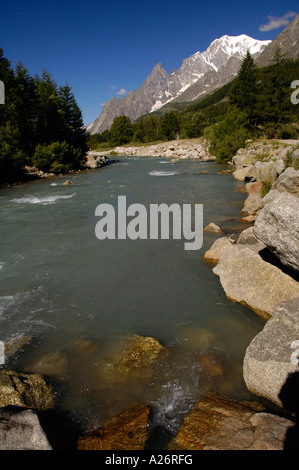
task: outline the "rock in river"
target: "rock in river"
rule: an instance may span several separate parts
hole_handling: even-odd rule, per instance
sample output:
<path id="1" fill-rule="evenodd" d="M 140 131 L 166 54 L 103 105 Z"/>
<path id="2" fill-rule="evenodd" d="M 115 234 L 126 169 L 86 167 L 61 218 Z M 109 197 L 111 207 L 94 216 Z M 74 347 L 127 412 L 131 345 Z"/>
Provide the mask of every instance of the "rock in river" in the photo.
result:
<path id="1" fill-rule="evenodd" d="M 53 450 L 41 426 L 37 414 L 32 410 L 11 410 L 7 408 L 0 409 L 0 450 Z"/>
<path id="2" fill-rule="evenodd" d="M 45 410 L 54 407 L 54 394 L 51 386 L 40 374 L 28 374 L 5 370 L 0 373 L 0 407 L 11 405 L 41 410 Z"/>
<path id="3" fill-rule="evenodd" d="M 275 266 L 263 260 L 260 255 L 246 245 L 237 244 L 229 246 L 222 255 L 217 265 L 213 268 L 213 272 L 220 277 L 220 281 L 227 297 L 231 300 L 238 302 L 252 309 L 262 317 L 267 320 L 272 316 L 275 310 L 282 302 L 299 296 L 299 283 Z"/>

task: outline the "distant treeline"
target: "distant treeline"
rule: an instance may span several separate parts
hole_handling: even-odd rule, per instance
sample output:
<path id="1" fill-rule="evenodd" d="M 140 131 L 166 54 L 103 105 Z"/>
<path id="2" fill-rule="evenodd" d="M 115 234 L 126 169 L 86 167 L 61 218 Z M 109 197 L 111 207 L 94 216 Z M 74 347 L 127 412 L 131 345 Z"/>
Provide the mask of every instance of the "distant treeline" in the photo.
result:
<path id="1" fill-rule="evenodd" d="M 41 76 L 31 76 L 22 63 L 18 63 L 14 70 L 11 66 L 10 61 L 3 56 L 3 50 L 0 48 L 0 80 L 5 84 L 5 104 L 0 104 L 0 183 L 15 181 L 23 178 L 25 165 L 32 165 L 45 172 L 62 173 L 81 168 L 87 149 L 87 134 L 83 126 L 82 114 L 77 104 L 72 90 L 68 84 L 58 87 L 48 71 L 42 71 Z"/>
<path id="2" fill-rule="evenodd" d="M 210 95 L 193 103 L 173 103 L 174 109 L 161 113 L 153 113 L 139 118 L 133 124 L 127 116 L 116 117 L 110 129 L 102 133 L 89 136 L 88 145 L 92 148 L 102 148 L 130 143 L 142 143 L 179 138 L 189 138 L 204 137 L 209 140 L 211 152 L 222 162 L 230 160 L 238 149 L 250 138 L 299 138 L 299 105 L 292 104 L 291 99 L 292 90 L 291 83 L 295 80 L 299 80 L 299 61 L 286 59 L 277 51 L 271 65 L 258 69 L 249 51 L 243 61 L 236 78 Z"/>

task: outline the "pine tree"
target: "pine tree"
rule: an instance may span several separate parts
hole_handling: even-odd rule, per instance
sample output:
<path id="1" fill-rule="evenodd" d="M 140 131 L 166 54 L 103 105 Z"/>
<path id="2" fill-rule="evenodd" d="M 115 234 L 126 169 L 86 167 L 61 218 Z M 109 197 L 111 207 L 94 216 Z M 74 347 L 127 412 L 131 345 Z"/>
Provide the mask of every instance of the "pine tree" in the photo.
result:
<path id="1" fill-rule="evenodd" d="M 251 130 L 255 129 L 258 122 L 257 107 L 258 84 L 257 83 L 257 69 L 251 54 L 248 50 L 247 53 L 242 63 L 237 76 L 229 92 L 230 103 L 234 105 L 241 111 L 245 111 L 248 117 L 248 125 Z"/>
<path id="2" fill-rule="evenodd" d="M 124 115 L 122 115 L 114 118 L 113 122 L 110 129 L 110 135 L 111 141 L 113 145 L 121 145 L 130 142 L 133 136 L 133 126 L 129 117 Z"/>
<path id="3" fill-rule="evenodd" d="M 15 124 L 20 133 L 21 139 L 21 147 L 29 158 L 33 153 L 36 143 L 36 132 L 37 110 L 37 100 L 36 85 L 34 80 L 21 62 L 19 62 L 15 68 L 15 76 L 16 90 L 15 94 L 16 110 Z"/>
<path id="4" fill-rule="evenodd" d="M 63 86 L 60 86 L 58 92 L 58 96 L 60 100 L 59 106 L 60 106 L 62 122 L 61 132 L 62 134 L 62 140 L 65 140 L 67 143 L 75 148 L 80 148 L 84 153 L 87 149 L 87 134 L 85 130 L 83 120 L 82 113 L 76 101 L 73 93 L 71 87 L 67 84 Z"/>
<path id="5" fill-rule="evenodd" d="M 36 82 L 37 95 L 38 99 L 37 110 L 37 142 L 42 144 L 46 143 L 49 144 L 52 142 L 58 141 L 60 137 L 60 130 L 62 121 L 62 117 L 59 105 L 59 99 L 57 91 L 57 85 L 49 72 L 44 69 L 40 78 L 38 75 L 35 80 Z"/>

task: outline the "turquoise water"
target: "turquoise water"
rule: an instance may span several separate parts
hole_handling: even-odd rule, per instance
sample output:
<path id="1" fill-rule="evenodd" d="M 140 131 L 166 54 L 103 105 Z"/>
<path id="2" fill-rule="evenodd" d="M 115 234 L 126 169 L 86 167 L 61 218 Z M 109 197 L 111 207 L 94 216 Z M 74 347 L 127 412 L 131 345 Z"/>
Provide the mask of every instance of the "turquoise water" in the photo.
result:
<path id="1" fill-rule="evenodd" d="M 211 222 L 218 224 L 228 233 L 241 228 L 237 218 L 246 196 L 241 190 L 242 185 L 229 175 L 220 175 L 221 165 L 190 160 L 173 163 L 169 160 L 149 158 L 123 158 L 98 170 L 68 176 L 74 185 L 62 186 L 65 177 L 57 177 L 4 189 L 0 193 L 0 339 L 6 343 L 28 335 L 32 340 L 2 367 L 35 371 L 33 364 L 45 355 L 56 355 L 59 372 L 50 376 L 56 387 L 59 407 L 71 413 L 88 429 L 129 406 L 146 402 L 152 404 L 156 410 L 154 422 L 174 434 L 181 420 L 205 390 L 214 387 L 234 398 L 248 398 L 249 394 L 243 382 L 242 363 L 244 352 L 253 337 L 261 330 L 263 323 L 252 311 L 227 299 L 218 278 L 203 261 L 204 252 L 212 245 L 216 235 L 205 233 L 202 249 L 195 251 L 184 251 L 184 240 L 98 240 L 95 235 L 95 227 L 99 218 L 95 216 L 96 207 L 103 202 L 117 207 L 118 196 L 126 195 L 128 204 L 139 203 L 146 205 L 157 203 L 203 204 L 204 227 Z M 156 338 L 171 350 L 169 358 L 158 364 L 150 378 L 107 379 L 101 367 L 109 365 L 125 337 L 132 333 Z M 212 354 L 221 365 L 221 381 L 214 383 L 197 360 L 202 351 Z M 72 350 L 77 341 L 87 341 L 95 347 L 79 355 Z M 212 341 L 202 343 L 203 332 Z M 67 365 L 59 360 L 67 356 Z"/>

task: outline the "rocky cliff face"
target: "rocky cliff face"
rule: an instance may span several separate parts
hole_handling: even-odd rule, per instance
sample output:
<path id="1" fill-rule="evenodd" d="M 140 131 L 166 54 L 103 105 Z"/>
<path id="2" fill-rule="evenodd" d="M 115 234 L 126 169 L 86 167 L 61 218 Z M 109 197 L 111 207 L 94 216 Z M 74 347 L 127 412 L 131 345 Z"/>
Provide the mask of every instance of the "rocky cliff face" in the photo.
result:
<path id="1" fill-rule="evenodd" d="M 289 58 L 299 58 L 299 15 L 296 16 L 286 27 L 271 43 L 260 55 L 256 60 L 257 64 L 260 66 L 265 66 L 270 65 L 275 54 L 279 48 L 281 54 L 285 54 Z"/>
<path id="2" fill-rule="evenodd" d="M 109 128 L 116 116 L 124 114 L 135 120 L 140 116 L 159 109 L 165 104 L 173 100 L 180 101 L 191 101 L 204 94 L 228 82 L 237 72 L 248 49 L 254 55 L 259 55 L 271 41 L 259 41 L 244 35 L 234 37 L 225 35 L 211 43 L 207 50 L 202 53 L 198 52 L 183 60 L 182 64 L 178 71 L 174 71 L 169 75 L 160 63 L 156 65 L 141 87 L 135 91 L 131 91 L 122 99 L 116 97 L 106 103 L 100 115 L 87 129 L 91 134 L 100 133 Z"/>

